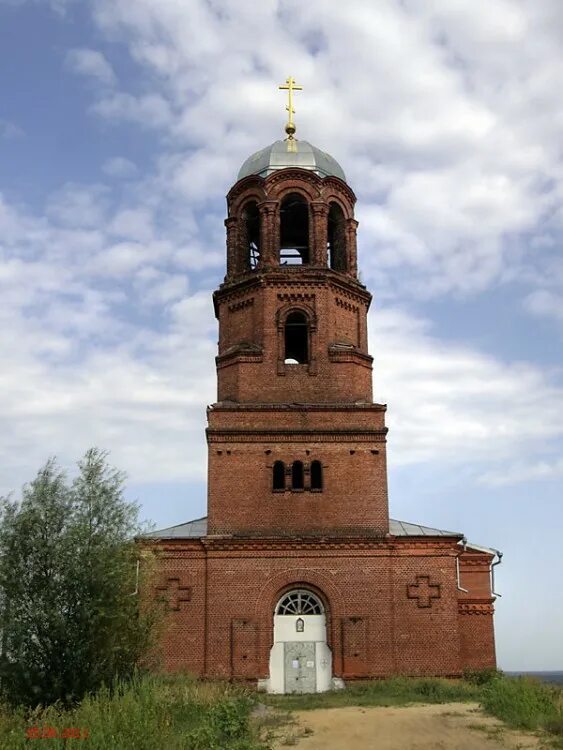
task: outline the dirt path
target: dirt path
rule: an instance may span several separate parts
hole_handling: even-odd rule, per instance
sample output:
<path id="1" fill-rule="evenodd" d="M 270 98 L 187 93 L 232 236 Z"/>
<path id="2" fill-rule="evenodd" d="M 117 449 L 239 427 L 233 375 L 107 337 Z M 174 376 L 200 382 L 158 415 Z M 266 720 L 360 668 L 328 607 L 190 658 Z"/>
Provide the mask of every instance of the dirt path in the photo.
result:
<path id="1" fill-rule="evenodd" d="M 352 707 L 314 710 L 294 713 L 298 724 L 288 728 L 275 746 L 276 750 L 283 750 L 289 746 L 305 750 L 495 750 L 499 748 L 518 750 L 540 747 L 540 740 L 532 735 L 507 729 L 501 722 L 485 716 L 475 704 L 416 705 L 404 707 L 376 707 L 368 708 Z"/>

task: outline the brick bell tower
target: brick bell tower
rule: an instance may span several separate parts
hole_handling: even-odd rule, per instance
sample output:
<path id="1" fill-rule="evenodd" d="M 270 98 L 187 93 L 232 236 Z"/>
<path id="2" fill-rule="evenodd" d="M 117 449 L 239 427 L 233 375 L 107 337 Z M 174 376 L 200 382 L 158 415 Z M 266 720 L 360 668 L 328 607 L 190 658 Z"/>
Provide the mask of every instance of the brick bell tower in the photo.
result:
<path id="1" fill-rule="evenodd" d="M 285 138 L 248 158 L 227 196 L 227 264 L 225 280 L 214 293 L 215 314 L 219 322 L 217 367 L 218 401 L 208 408 L 208 536 L 261 537 L 383 537 L 389 532 L 385 443 L 385 406 L 372 402 L 372 359 L 367 348 L 367 317 L 371 296 L 357 276 L 355 197 L 339 164 L 329 155 L 294 136 L 292 99 L 293 79 L 288 79 L 290 116 Z"/>

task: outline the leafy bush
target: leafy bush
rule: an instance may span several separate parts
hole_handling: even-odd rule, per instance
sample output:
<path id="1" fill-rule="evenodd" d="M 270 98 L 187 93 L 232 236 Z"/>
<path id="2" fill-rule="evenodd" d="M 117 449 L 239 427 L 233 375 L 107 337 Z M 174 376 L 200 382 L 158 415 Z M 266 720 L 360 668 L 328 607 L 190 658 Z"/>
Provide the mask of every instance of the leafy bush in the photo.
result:
<path id="1" fill-rule="evenodd" d="M 70 485 L 54 460 L 48 461 L 30 484 L 24 486 L 20 503 L 0 497 L 0 691 L 6 701 L 31 707 L 60 701 L 69 705 L 117 677 L 128 677 L 149 651 L 157 612 L 154 606 L 140 606 L 139 597 L 135 596 L 138 549 L 132 537 L 139 531 L 137 506 L 126 501 L 123 495 L 124 475 L 107 465 L 105 453 L 91 448 L 79 464 L 79 473 Z"/>
<path id="2" fill-rule="evenodd" d="M 482 705 L 485 710 L 499 718 L 510 726 L 532 730 L 556 726 L 563 721 L 563 713 L 561 703 L 561 688 L 544 684 L 531 678 L 520 677 L 518 678 L 496 678 L 483 688 Z"/>
<path id="3" fill-rule="evenodd" d="M 503 676 L 503 672 L 494 668 L 487 668 L 483 669 L 467 669 L 463 671 L 463 679 L 474 685 L 480 686 L 489 684 L 495 679 Z"/>

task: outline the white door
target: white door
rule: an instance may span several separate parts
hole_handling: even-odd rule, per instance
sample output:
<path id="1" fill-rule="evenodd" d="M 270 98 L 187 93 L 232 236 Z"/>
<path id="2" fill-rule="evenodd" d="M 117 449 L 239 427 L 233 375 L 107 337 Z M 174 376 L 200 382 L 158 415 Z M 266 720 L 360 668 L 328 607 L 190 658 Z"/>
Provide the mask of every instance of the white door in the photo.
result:
<path id="1" fill-rule="evenodd" d="M 288 593 L 278 602 L 274 617 L 274 641 L 270 656 L 270 669 L 269 692 L 277 693 L 296 692 L 322 692 L 330 689 L 332 676 L 332 654 L 327 644 L 326 619 L 323 604 L 316 595 L 306 590 L 298 589 Z"/>

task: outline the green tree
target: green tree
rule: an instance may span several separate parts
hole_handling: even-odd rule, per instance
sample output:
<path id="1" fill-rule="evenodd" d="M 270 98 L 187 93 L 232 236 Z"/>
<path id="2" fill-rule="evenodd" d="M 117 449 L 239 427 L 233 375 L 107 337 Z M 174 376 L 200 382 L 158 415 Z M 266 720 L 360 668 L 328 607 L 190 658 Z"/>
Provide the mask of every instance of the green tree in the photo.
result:
<path id="1" fill-rule="evenodd" d="M 124 475 L 107 464 L 107 453 L 91 448 L 78 465 L 79 473 L 70 485 L 54 459 L 49 460 L 30 484 L 24 486 L 20 503 L 4 497 L 0 501 L 0 690 L 11 703 L 31 706 L 59 701 L 70 704 L 104 684 L 110 685 L 116 677 L 127 679 L 151 650 L 156 609 L 138 596 L 138 560 L 140 550 L 133 537 L 140 532 L 137 505 L 126 501 L 123 495 Z M 140 567 L 142 572 L 151 570 L 148 564 Z"/>

